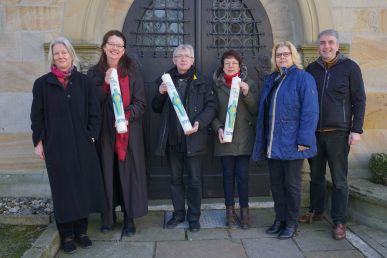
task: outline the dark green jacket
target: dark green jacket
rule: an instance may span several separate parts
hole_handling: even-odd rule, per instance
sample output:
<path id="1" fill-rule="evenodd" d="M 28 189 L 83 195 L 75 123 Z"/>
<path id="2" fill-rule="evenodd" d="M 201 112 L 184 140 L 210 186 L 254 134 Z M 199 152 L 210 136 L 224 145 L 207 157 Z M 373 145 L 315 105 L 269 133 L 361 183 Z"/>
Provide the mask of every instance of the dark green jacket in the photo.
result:
<path id="1" fill-rule="evenodd" d="M 219 67 L 215 72 L 213 76 L 214 88 L 215 94 L 218 99 L 218 111 L 216 116 L 212 123 L 212 127 L 215 132 L 214 143 L 214 156 L 223 156 L 230 155 L 234 156 L 241 155 L 251 155 L 255 137 L 255 123 L 258 110 L 258 97 L 259 93 L 258 84 L 247 78 L 247 70 L 246 66 L 242 65 L 240 78 L 249 85 L 249 92 L 247 96 L 244 96 L 241 90 L 239 96 L 236 119 L 234 128 L 233 139 L 231 143 L 226 143 L 220 144 L 217 133 L 219 128 L 224 128 L 226 117 L 230 90 L 226 85 L 223 75 L 223 68 Z"/>

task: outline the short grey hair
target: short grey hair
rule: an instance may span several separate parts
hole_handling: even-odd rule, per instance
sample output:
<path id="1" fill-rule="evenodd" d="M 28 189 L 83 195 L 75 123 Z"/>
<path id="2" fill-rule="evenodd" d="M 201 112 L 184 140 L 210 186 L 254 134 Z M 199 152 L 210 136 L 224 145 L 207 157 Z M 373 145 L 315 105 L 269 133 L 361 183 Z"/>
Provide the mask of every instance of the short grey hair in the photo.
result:
<path id="1" fill-rule="evenodd" d="M 194 58 L 194 50 L 192 45 L 188 44 L 182 44 L 178 45 L 174 50 L 173 53 L 173 59 L 176 56 L 177 52 L 184 50 L 189 50 L 191 54 L 192 58 Z"/>
<path id="2" fill-rule="evenodd" d="M 71 57 L 73 61 L 73 65 L 79 67 L 79 60 L 72 45 L 68 39 L 64 37 L 59 37 L 55 39 L 50 43 L 48 54 L 48 62 L 49 70 L 54 63 L 53 52 L 53 47 L 58 44 L 61 44 L 65 46 Z"/>
<path id="3" fill-rule="evenodd" d="M 337 40 L 338 43 L 339 41 L 339 35 L 337 31 L 333 29 L 326 29 L 328 30 L 321 31 L 318 35 L 318 39 L 319 41 L 321 37 L 325 35 L 327 35 L 335 37 Z"/>

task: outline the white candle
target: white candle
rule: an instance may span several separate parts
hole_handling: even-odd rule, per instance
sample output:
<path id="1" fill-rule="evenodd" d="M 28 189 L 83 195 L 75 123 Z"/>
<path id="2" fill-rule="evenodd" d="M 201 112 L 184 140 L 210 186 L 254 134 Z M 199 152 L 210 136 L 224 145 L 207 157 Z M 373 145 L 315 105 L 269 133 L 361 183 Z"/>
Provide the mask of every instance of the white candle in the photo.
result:
<path id="1" fill-rule="evenodd" d="M 230 91 L 229 99 L 228 103 L 227 112 L 224 130 L 224 134 L 223 141 L 226 142 L 232 142 L 234 128 L 237 112 L 237 107 L 239 98 L 239 94 L 240 90 L 239 84 L 241 80 L 238 76 L 234 76 L 236 77 L 233 77 L 231 86 Z"/>
<path id="2" fill-rule="evenodd" d="M 178 93 L 172 80 L 171 76 L 167 73 L 166 73 L 160 77 L 167 86 L 167 91 L 176 113 L 184 132 L 187 132 L 188 130 L 192 130 L 192 126 L 190 121 L 188 117 Z"/>
<path id="3" fill-rule="evenodd" d="M 117 133 L 126 133 L 127 131 L 127 127 L 125 115 L 123 105 L 121 93 L 119 83 L 117 71 L 116 69 L 112 69 L 110 80 L 110 88 L 115 118 L 115 122 Z"/>

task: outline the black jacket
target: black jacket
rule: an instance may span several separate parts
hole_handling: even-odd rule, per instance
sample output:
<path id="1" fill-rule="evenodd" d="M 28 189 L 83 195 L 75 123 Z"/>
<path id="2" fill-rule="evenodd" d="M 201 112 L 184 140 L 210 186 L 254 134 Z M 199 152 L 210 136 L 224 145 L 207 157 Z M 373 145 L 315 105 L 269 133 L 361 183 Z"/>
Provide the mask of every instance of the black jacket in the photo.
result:
<path id="1" fill-rule="evenodd" d="M 329 68 L 326 69 L 321 58 L 310 64 L 305 70 L 312 74 L 316 82 L 319 96 L 320 114 L 318 126 L 318 130 L 329 129 L 334 129 L 362 133 L 363 128 L 366 100 L 364 85 L 360 68 L 354 61 L 339 54 L 337 62 Z"/>
<path id="2" fill-rule="evenodd" d="M 207 152 L 208 138 L 208 127 L 214 118 L 217 111 L 217 101 L 213 91 L 212 85 L 208 83 L 207 79 L 202 75 L 196 71 L 195 72 L 194 77 L 190 83 L 189 90 L 185 103 L 186 111 L 192 125 L 195 121 L 199 121 L 199 130 L 195 133 L 189 136 L 186 136 L 187 152 L 187 156 L 193 156 L 206 153 Z M 156 95 L 152 101 L 152 108 L 154 112 L 161 113 L 160 126 L 156 155 L 163 156 L 165 155 L 166 146 L 168 137 L 168 119 L 171 101 L 169 99 L 168 94 L 161 94 L 157 91 Z M 156 82 L 158 88 L 162 81 L 160 77 Z"/>

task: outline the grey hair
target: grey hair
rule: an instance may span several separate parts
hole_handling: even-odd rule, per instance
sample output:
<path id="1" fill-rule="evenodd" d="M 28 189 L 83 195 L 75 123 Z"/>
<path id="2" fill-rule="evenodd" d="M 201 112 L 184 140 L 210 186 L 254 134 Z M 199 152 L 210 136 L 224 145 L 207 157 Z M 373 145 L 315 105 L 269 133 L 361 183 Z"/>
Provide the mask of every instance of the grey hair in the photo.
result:
<path id="1" fill-rule="evenodd" d="M 335 37 L 337 40 L 338 43 L 339 41 L 339 35 L 337 31 L 333 29 L 326 29 L 328 30 L 321 31 L 318 35 L 318 39 L 319 41 L 321 37 L 325 35 L 327 35 Z"/>
<path id="2" fill-rule="evenodd" d="M 194 58 L 194 50 L 192 45 L 188 44 L 181 44 L 175 48 L 173 52 L 173 57 L 175 57 L 177 52 L 180 51 L 185 50 L 189 50 L 191 54 L 192 58 Z"/>
<path id="3" fill-rule="evenodd" d="M 79 67 L 79 60 L 72 45 L 68 39 L 64 37 L 59 37 L 55 39 L 50 43 L 48 54 L 48 62 L 49 70 L 54 63 L 53 52 L 53 47 L 58 44 L 61 44 L 65 46 L 71 57 L 73 61 L 73 65 Z"/>

